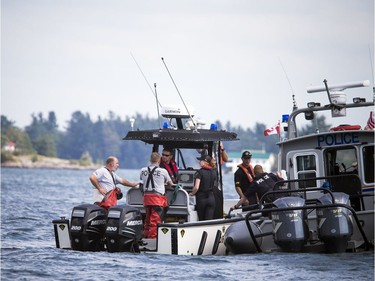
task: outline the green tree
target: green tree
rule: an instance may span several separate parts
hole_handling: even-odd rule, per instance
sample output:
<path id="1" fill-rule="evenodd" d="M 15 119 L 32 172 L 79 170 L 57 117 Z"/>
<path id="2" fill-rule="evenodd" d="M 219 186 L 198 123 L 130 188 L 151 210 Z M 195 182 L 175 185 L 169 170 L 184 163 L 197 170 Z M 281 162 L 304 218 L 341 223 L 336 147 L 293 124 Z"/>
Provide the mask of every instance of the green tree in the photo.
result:
<path id="1" fill-rule="evenodd" d="M 94 146 L 94 142 L 96 137 L 93 130 L 93 124 L 90 117 L 88 113 L 84 114 L 80 111 L 77 111 L 72 114 L 72 117 L 68 124 L 67 128 L 65 132 L 61 137 L 58 153 L 59 157 L 67 159 L 80 159 L 81 155 L 86 151 L 89 151 L 92 156 L 90 148 Z"/>
<path id="2" fill-rule="evenodd" d="M 34 150 L 31 142 L 27 133 L 23 131 L 19 128 L 15 126 L 14 127 L 14 122 L 9 120 L 3 115 L 1 115 L 1 143 L 2 147 L 6 145 L 10 141 L 14 142 L 16 145 L 16 149 L 15 153 L 18 154 L 26 154 L 35 153 L 35 150 Z"/>
<path id="3" fill-rule="evenodd" d="M 54 112 L 49 112 L 48 119 L 44 119 L 42 112 L 37 115 L 33 114 L 32 117 L 32 123 L 28 126 L 27 126 L 25 130 L 29 137 L 34 148 L 38 154 L 51 157 L 57 157 L 57 144 L 59 136 L 57 129 L 57 124 L 56 117 Z"/>

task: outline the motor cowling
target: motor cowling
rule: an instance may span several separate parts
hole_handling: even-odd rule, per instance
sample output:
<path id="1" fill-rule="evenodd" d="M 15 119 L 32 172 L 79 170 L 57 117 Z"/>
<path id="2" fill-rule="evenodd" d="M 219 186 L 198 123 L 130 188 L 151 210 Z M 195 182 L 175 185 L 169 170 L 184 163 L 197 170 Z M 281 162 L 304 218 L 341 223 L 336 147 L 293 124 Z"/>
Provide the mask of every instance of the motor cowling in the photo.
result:
<path id="1" fill-rule="evenodd" d="M 141 212 L 137 209 L 126 205 L 119 205 L 114 207 L 109 208 L 108 212 L 108 216 L 107 220 L 105 233 L 107 249 L 110 252 L 139 252 L 139 243 L 143 236 L 143 224 Z"/>
<path id="2" fill-rule="evenodd" d="M 275 244 L 279 246 L 282 251 L 291 252 L 300 252 L 307 240 L 308 234 L 308 228 L 306 220 L 305 210 L 300 210 L 287 210 L 278 212 L 276 211 L 272 212 L 273 235 Z M 278 199 L 273 202 L 273 204 L 276 208 L 280 208 L 301 207 L 305 205 L 305 199 L 298 197 L 284 197 Z"/>
<path id="3" fill-rule="evenodd" d="M 330 253 L 334 253 L 345 252 L 347 244 L 351 237 L 353 233 L 353 226 L 351 217 L 351 213 L 349 209 L 342 207 L 334 207 L 330 208 L 322 208 L 317 210 L 317 215 L 318 235 L 319 239 L 323 241 L 325 245 L 326 252 Z M 333 193 L 334 203 L 339 204 L 344 204 L 350 206 L 350 202 L 349 197 L 346 193 L 338 192 Z M 318 199 L 319 204 L 324 205 L 328 205 L 333 204 L 332 200 L 332 196 L 330 194 L 326 194 Z"/>
<path id="4" fill-rule="evenodd" d="M 73 250 L 84 251 L 99 251 L 104 250 L 104 237 L 106 221 L 106 211 L 101 207 L 97 205 L 93 204 L 83 204 L 73 208 L 71 218 L 70 235 L 71 233 L 71 245 Z"/>

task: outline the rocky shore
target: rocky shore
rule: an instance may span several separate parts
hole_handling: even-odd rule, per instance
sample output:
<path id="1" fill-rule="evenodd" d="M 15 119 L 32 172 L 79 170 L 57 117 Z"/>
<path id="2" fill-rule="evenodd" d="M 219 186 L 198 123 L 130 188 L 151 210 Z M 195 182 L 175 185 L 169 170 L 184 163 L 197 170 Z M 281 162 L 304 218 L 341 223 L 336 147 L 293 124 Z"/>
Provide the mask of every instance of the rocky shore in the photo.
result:
<path id="1" fill-rule="evenodd" d="M 42 168 L 65 169 L 77 169 L 81 170 L 88 169 L 95 170 L 102 165 L 96 164 L 83 164 L 78 160 L 69 160 L 56 158 L 46 157 L 38 155 L 39 156 L 31 155 L 22 156 L 14 156 L 12 160 L 1 163 L 1 167 L 18 168 Z"/>

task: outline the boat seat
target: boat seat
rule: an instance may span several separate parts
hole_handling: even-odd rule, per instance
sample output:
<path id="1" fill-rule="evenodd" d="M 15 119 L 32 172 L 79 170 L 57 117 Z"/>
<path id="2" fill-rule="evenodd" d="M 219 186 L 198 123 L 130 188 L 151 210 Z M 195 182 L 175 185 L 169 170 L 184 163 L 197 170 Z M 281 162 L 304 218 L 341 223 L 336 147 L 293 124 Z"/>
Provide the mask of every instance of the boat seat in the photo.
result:
<path id="1" fill-rule="evenodd" d="M 189 215 L 190 212 L 195 210 L 195 200 L 192 200 L 185 189 L 179 189 L 175 197 L 174 201 L 172 200 L 174 195 L 174 191 L 168 190 L 167 193 L 167 198 L 169 207 L 167 212 L 167 216 L 172 216 Z M 141 211 L 141 213 L 145 214 L 145 209 L 143 205 L 143 193 L 141 189 L 137 188 L 132 188 L 128 190 L 126 197 L 126 202 L 127 204 L 137 208 Z"/>

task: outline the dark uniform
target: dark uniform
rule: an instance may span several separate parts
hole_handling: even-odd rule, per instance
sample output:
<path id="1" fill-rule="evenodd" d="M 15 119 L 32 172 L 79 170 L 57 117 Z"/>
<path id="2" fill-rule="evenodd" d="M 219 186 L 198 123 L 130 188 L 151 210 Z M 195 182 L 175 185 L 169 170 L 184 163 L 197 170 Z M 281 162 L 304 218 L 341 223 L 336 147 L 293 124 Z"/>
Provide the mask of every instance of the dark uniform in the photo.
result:
<path id="1" fill-rule="evenodd" d="M 239 164 L 239 167 L 236 172 L 235 171 L 234 178 L 235 186 L 241 188 L 243 195 L 250 187 L 252 182 L 255 177 L 252 166 L 246 167 L 247 171 L 247 173 L 242 169 Z M 248 198 L 249 202 L 249 204 L 256 204 L 257 202 L 255 195 L 251 198 Z"/>
<path id="2" fill-rule="evenodd" d="M 276 182 L 279 181 L 284 180 L 272 173 L 262 173 L 262 174 L 254 178 L 254 179 L 250 187 L 246 190 L 244 194 L 249 201 L 251 200 L 253 201 L 257 196 L 259 200 L 266 192 L 273 190 L 273 188 Z M 273 198 L 268 198 L 268 202 L 273 200 Z M 249 203 L 252 204 L 254 203 Z"/>
<path id="3" fill-rule="evenodd" d="M 215 199 L 213 191 L 214 189 L 215 183 L 217 183 L 217 175 L 215 170 L 203 167 L 203 168 L 199 169 L 195 175 L 195 179 L 196 178 L 200 179 L 200 183 L 199 188 L 195 195 L 196 197 L 196 208 L 198 216 L 200 221 L 213 219 L 214 215 L 215 207 Z"/>

